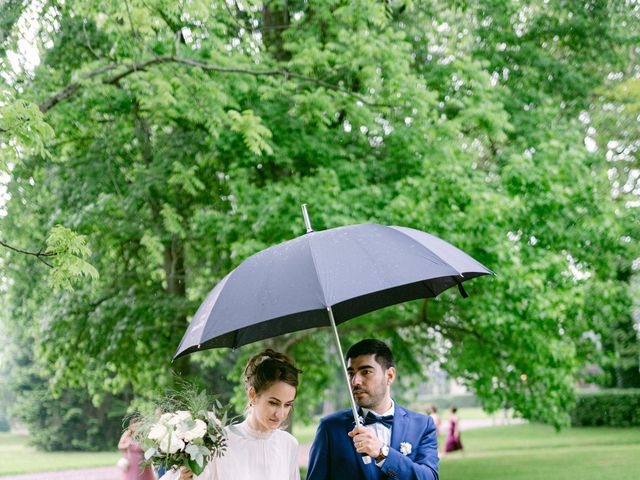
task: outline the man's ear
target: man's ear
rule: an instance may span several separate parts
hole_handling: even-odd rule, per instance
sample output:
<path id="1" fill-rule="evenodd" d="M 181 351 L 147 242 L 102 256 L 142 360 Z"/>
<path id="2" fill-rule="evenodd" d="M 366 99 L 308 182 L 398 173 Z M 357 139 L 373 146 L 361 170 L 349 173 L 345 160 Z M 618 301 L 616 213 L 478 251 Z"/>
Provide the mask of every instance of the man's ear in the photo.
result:
<path id="1" fill-rule="evenodd" d="M 395 367 L 390 367 L 386 370 L 385 374 L 387 378 L 387 385 L 391 385 L 392 384 L 394 380 L 396 375 L 396 371 Z"/>

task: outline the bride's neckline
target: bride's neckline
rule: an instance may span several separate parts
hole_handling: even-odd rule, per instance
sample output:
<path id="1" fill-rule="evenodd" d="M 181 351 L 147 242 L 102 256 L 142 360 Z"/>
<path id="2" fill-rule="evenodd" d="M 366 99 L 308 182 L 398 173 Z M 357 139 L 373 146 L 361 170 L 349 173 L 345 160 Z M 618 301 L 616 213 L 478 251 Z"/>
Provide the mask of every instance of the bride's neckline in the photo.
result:
<path id="1" fill-rule="evenodd" d="M 274 430 L 266 431 L 264 432 L 256 430 L 249 425 L 248 420 L 244 420 L 244 421 L 237 425 L 238 429 L 246 436 L 250 438 L 259 439 L 268 439 L 276 431 Z"/>

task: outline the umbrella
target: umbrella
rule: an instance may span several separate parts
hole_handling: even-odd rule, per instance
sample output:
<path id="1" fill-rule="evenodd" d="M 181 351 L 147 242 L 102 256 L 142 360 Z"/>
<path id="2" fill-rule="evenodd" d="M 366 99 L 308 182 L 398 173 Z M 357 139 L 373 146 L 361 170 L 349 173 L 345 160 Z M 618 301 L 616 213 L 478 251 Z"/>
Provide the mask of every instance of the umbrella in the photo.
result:
<path id="1" fill-rule="evenodd" d="M 412 228 L 371 224 L 353 225 L 313 232 L 305 204 L 302 208 L 307 231 L 304 235 L 261 251 L 246 259 L 213 288 L 197 311 L 174 355 L 174 359 L 195 351 L 218 347 L 237 347 L 260 340 L 313 327 L 332 326 L 346 381 L 350 384 L 336 326 L 352 318 L 380 308 L 415 299 L 434 297 L 452 286 L 457 286 L 461 294 L 467 297 L 461 282 L 492 272 L 465 253 L 448 243 L 432 235 Z M 357 407 L 349 386 L 350 398 L 354 419 L 358 423 Z"/>

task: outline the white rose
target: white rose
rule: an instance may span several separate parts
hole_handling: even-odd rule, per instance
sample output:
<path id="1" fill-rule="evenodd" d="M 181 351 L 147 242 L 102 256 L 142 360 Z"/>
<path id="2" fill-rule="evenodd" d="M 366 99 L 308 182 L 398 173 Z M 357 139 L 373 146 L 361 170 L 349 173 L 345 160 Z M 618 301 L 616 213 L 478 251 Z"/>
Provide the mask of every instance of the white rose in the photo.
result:
<path id="1" fill-rule="evenodd" d="M 172 454 L 182 450 L 186 446 L 183 440 L 179 438 L 176 432 L 170 432 L 164 437 L 160 440 L 159 449 L 163 452 Z"/>
<path id="2" fill-rule="evenodd" d="M 182 421 L 192 419 L 192 417 L 191 412 L 187 411 L 177 411 L 176 414 Z"/>
<path id="3" fill-rule="evenodd" d="M 165 422 L 166 423 L 174 417 L 174 414 L 172 413 L 165 413 L 161 415 L 160 420 L 161 422 Z"/>
<path id="4" fill-rule="evenodd" d="M 191 420 L 192 418 L 191 413 L 188 411 L 177 411 L 173 416 L 167 423 L 170 425 L 176 425 L 184 421 Z"/>
<path id="5" fill-rule="evenodd" d="M 196 419 L 190 429 L 183 429 L 187 425 L 183 423 L 177 432 L 178 436 L 184 440 L 185 442 L 189 442 L 197 438 L 202 438 L 206 434 L 207 430 L 207 424 L 203 421 L 199 419 Z"/>
<path id="6" fill-rule="evenodd" d="M 150 439 L 158 441 L 159 440 L 166 436 L 168 432 L 167 428 L 164 424 L 160 423 L 155 423 L 152 427 L 149 432 L 148 437 Z"/>

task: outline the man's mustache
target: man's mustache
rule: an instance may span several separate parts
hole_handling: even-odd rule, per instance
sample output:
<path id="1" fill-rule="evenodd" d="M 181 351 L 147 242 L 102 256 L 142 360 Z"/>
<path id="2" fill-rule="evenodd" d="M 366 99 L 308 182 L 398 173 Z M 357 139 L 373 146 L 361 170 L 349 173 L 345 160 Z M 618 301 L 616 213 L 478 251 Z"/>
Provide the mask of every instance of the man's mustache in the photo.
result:
<path id="1" fill-rule="evenodd" d="M 370 393 L 366 389 L 358 387 L 354 387 L 352 390 L 353 394 L 361 392 L 364 393 Z"/>

